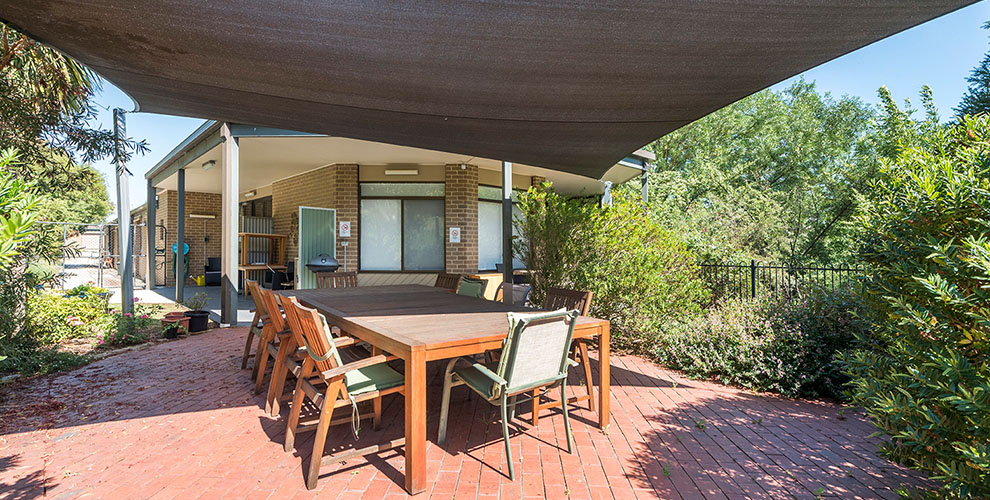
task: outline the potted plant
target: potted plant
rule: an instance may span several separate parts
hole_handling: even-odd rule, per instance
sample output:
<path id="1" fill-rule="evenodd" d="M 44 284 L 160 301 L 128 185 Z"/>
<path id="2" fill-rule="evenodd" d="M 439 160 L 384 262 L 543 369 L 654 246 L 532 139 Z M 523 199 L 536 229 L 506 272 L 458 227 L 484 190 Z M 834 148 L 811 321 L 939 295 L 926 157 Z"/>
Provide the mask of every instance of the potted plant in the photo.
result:
<path id="1" fill-rule="evenodd" d="M 163 337 L 165 338 L 172 339 L 176 338 L 181 332 L 188 334 L 190 318 L 186 316 L 183 312 L 170 312 L 161 320 Z"/>
<path id="2" fill-rule="evenodd" d="M 202 292 L 198 292 L 191 297 L 185 300 L 182 304 L 191 309 L 183 314 L 189 318 L 188 332 L 198 332 L 206 330 L 208 325 L 210 312 L 206 308 L 209 303 L 209 299 L 206 293 Z"/>

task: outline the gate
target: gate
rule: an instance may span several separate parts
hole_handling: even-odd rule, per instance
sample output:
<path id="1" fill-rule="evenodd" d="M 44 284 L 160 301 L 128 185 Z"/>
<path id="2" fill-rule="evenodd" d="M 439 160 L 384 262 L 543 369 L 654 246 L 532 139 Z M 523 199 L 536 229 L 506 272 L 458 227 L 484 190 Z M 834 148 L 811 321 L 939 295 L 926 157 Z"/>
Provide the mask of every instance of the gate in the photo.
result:
<path id="1" fill-rule="evenodd" d="M 112 288 L 120 287 L 121 281 L 118 271 L 120 260 L 118 245 L 118 225 L 109 223 L 101 224 L 86 224 L 62 222 L 39 222 L 43 230 L 52 233 L 51 237 L 61 239 L 63 250 L 61 261 L 56 263 L 57 267 L 56 278 L 63 291 L 82 284 L 91 283 L 101 287 Z M 133 244 L 134 289 L 145 287 L 145 259 L 149 258 L 147 252 L 145 224 L 131 224 L 131 236 Z M 158 225 L 152 256 L 155 260 L 154 286 L 163 286 L 165 281 L 165 265 L 166 261 L 164 252 L 165 230 L 164 226 Z"/>

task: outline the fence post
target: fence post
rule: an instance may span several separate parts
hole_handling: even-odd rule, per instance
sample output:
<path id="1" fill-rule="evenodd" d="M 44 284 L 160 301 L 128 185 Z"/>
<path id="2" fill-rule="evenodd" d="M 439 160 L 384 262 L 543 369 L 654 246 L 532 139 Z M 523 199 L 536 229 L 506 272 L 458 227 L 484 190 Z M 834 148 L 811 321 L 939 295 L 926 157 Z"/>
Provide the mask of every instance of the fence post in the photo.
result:
<path id="1" fill-rule="evenodd" d="M 751 298 L 755 299 L 756 293 L 756 267 L 755 260 L 751 259 L 750 274 L 751 274 L 750 278 L 751 278 L 750 282 L 751 286 Z"/>

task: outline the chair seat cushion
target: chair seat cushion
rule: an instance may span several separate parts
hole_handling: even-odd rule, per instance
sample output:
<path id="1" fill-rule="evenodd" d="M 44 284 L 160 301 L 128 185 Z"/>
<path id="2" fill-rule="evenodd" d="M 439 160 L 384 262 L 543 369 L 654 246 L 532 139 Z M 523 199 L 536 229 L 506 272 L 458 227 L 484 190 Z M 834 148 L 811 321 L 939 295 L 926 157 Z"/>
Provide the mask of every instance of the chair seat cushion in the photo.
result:
<path id="1" fill-rule="evenodd" d="M 393 369 L 384 363 L 378 364 L 350 371 L 345 374 L 345 382 L 348 393 L 353 396 L 375 391 L 381 391 L 396 387 L 404 384 L 404 376 Z"/>
<path id="2" fill-rule="evenodd" d="M 492 379 L 483 374 L 476 368 L 473 365 L 455 370 L 454 374 L 468 386 L 484 398 L 490 400 L 493 398 L 494 383 Z M 485 366 L 494 372 L 497 367 L 493 365 L 486 364 Z"/>

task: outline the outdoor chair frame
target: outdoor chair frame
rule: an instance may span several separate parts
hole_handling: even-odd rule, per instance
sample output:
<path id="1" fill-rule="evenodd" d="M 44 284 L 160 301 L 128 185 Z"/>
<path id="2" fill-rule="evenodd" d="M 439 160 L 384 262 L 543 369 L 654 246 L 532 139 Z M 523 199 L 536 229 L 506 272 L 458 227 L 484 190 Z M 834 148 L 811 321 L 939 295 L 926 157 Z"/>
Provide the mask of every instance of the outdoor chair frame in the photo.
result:
<path id="1" fill-rule="evenodd" d="M 255 300 L 254 315 L 248 331 L 242 360 L 241 368 L 246 370 L 249 357 L 257 357 L 263 345 L 261 338 L 264 324 L 269 321 L 266 310 L 260 300 Z M 246 280 L 246 284 L 250 294 L 256 294 L 260 287 L 256 280 Z M 258 347 L 253 354 L 251 348 L 255 337 L 259 338 Z M 257 374 L 252 370 L 252 379 Z"/>
<path id="2" fill-rule="evenodd" d="M 329 426 L 350 423 L 371 417 L 375 430 L 380 427 L 382 409 L 381 396 L 404 392 L 404 376 L 390 368 L 386 363 L 398 357 L 380 354 L 345 364 L 341 360 L 338 348 L 355 344 L 354 338 L 344 337 L 333 338 L 325 318 L 314 309 L 304 307 L 294 299 L 285 298 L 285 310 L 290 322 L 301 330 L 306 354 L 294 389 L 284 446 L 285 451 L 292 451 L 297 433 L 313 428 L 313 422 L 306 422 L 300 425 L 301 413 L 304 398 L 309 398 L 320 411 L 306 481 L 307 489 L 315 489 L 322 464 L 346 461 L 351 458 L 381 452 L 405 445 L 404 438 L 324 457 L 323 453 Z M 358 404 L 371 400 L 373 408 L 371 415 L 362 416 L 358 411 Z M 350 406 L 354 412 L 351 416 L 333 418 L 334 409 Z"/>
<path id="3" fill-rule="evenodd" d="M 548 288 L 544 302 L 544 309 L 551 310 L 562 308 L 578 311 L 581 316 L 588 316 L 593 295 L 592 291 L 582 291 L 557 288 Z M 590 359 L 588 355 L 589 339 L 578 339 L 571 345 L 571 358 L 581 366 L 587 394 L 571 397 L 566 401 L 570 404 L 587 400 L 591 411 L 595 411 L 595 404 L 594 389 Z M 541 398 L 534 395 L 532 402 L 532 410 L 531 421 L 533 426 L 538 425 L 539 413 L 543 410 L 555 407 L 557 404 L 554 400 L 547 403 L 541 403 Z"/>
<path id="4" fill-rule="evenodd" d="M 521 402 L 519 398 L 537 398 L 551 389 L 559 386 L 568 453 L 572 453 L 572 438 L 567 407 L 566 382 L 569 367 L 577 365 L 569 356 L 575 323 L 579 312 L 575 310 L 567 311 L 562 309 L 557 311 L 533 313 L 507 313 L 510 326 L 496 370 L 468 358 L 455 358 L 448 362 L 445 373 L 437 444 L 445 442 L 449 409 L 451 387 L 465 385 L 494 405 L 500 406 L 501 412 L 503 437 L 510 480 L 515 480 L 509 436 L 508 423 L 515 413 L 515 405 Z M 457 361 L 466 361 L 471 366 L 454 370 Z"/>
<path id="5" fill-rule="evenodd" d="M 452 290 L 456 290 L 463 275 L 446 273 L 438 273 L 434 286 L 434 287 L 445 288 Z"/>
<path id="6" fill-rule="evenodd" d="M 358 287 L 358 272 L 316 272 L 315 275 L 316 276 L 317 288 L 328 289 L 345 288 Z"/>

